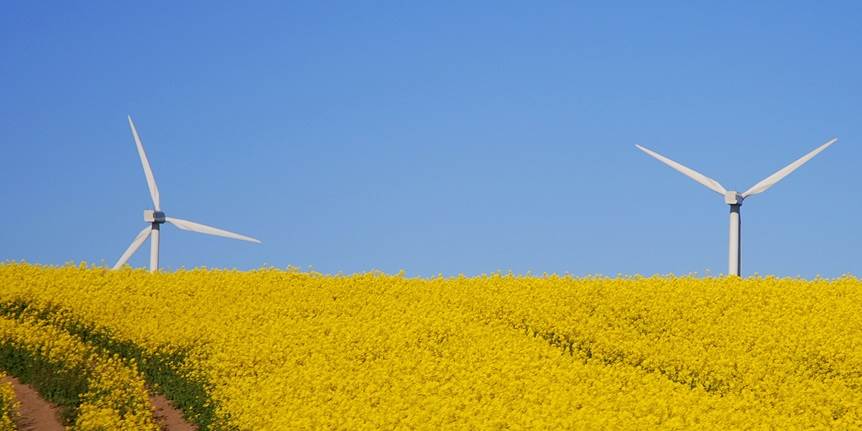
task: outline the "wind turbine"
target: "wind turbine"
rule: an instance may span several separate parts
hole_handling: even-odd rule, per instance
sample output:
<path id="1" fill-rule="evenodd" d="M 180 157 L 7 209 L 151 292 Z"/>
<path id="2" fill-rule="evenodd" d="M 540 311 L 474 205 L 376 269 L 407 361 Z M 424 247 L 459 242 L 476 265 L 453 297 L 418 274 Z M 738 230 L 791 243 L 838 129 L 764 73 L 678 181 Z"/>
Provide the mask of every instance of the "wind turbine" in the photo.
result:
<path id="1" fill-rule="evenodd" d="M 112 269 L 116 270 L 124 265 L 149 237 L 151 241 L 150 266 L 150 272 L 157 272 L 159 264 L 159 250 L 160 226 L 166 222 L 175 225 L 179 229 L 252 242 L 261 243 L 257 239 L 182 219 L 167 217 L 160 207 L 160 195 L 147 157 L 133 121 L 129 115 L 128 121 L 145 174 L 154 209 L 144 211 L 144 221 L 149 225 L 141 231 L 122 255 Z"/>
<path id="2" fill-rule="evenodd" d="M 815 156 L 837 141 L 837 138 L 833 138 L 822 145 L 764 179 L 742 193 L 727 190 L 716 181 L 698 172 L 637 144 L 637 148 L 706 187 L 724 196 L 724 202 L 730 206 L 730 218 L 728 274 L 739 276 L 741 272 L 740 209 L 744 199 L 763 192 L 771 187 Z"/>

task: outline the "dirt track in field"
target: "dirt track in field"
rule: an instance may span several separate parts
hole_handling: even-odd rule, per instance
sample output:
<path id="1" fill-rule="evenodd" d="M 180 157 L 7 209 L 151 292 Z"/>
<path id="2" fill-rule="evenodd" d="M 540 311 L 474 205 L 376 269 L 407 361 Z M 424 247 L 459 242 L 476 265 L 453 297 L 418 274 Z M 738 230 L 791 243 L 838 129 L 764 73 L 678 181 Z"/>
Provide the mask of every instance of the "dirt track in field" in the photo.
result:
<path id="1" fill-rule="evenodd" d="M 60 408 L 45 400 L 32 386 L 22 383 L 16 378 L 12 376 L 7 376 L 2 380 L 11 382 L 17 399 L 20 403 L 20 416 L 16 424 L 19 431 L 64 431 L 60 418 Z M 153 416 L 163 431 L 196 431 L 197 427 L 191 424 L 184 419 L 181 412 L 177 409 L 163 395 L 154 395 L 149 397 L 153 412 Z"/>
<path id="2" fill-rule="evenodd" d="M 197 427 L 191 424 L 184 419 L 180 411 L 173 406 L 170 401 L 161 395 L 150 395 L 150 403 L 153 408 L 156 421 L 164 431 L 196 431 Z"/>
<path id="3" fill-rule="evenodd" d="M 64 429 L 60 420 L 59 412 L 59 408 L 41 397 L 41 396 L 34 388 L 29 385 L 21 383 L 16 377 L 8 376 L 2 380 L 11 382 L 17 399 L 20 403 L 20 416 L 16 423 L 18 430 L 25 431 L 63 431 Z"/>

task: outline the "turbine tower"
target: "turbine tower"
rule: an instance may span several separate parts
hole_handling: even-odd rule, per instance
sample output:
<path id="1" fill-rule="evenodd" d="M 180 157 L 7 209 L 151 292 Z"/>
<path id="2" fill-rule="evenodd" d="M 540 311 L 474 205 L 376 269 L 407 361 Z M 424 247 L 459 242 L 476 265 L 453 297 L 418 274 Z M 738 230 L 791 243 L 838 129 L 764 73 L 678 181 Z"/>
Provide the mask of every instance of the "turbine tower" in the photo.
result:
<path id="1" fill-rule="evenodd" d="M 166 222 L 175 225 L 179 229 L 252 242 L 261 243 L 257 239 L 178 218 L 167 217 L 160 207 L 160 195 L 147 157 L 133 121 L 129 115 L 128 120 L 146 178 L 154 209 L 144 211 L 144 221 L 149 225 L 141 231 L 122 255 L 112 269 L 116 270 L 124 265 L 149 237 L 151 242 L 150 265 L 150 272 L 157 272 L 159 264 L 159 252 L 160 226 Z"/>
<path id="2" fill-rule="evenodd" d="M 637 144 L 637 148 L 706 187 L 724 196 L 724 202 L 730 206 L 730 229 L 729 233 L 728 274 L 740 276 L 741 272 L 740 209 L 744 199 L 763 192 L 771 187 L 815 156 L 837 141 L 836 137 L 827 142 L 759 182 L 744 192 L 729 191 L 716 181 L 698 172 Z"/>

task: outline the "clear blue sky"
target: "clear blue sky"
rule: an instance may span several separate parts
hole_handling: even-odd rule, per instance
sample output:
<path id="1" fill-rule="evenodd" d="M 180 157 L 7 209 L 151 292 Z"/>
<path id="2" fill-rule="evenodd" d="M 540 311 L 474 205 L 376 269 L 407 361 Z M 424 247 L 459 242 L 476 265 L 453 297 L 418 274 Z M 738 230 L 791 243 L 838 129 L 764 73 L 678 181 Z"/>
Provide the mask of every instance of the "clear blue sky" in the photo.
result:
<path id="1" fill-rule="evenodd" d="M 168 268 L 201 266 L 246 268 L 293 265 L 329 273 L 379 270 L 420 276 L 501 271 L 586 274 L 721 273 L 727 269 L 728 210 L 721 197 L 637 151 L 634 144 L 644 145 L 715 178 L 729 189 L 743 190 L 835 135 L 840 141 L 767 192 L 752 198 L 743 205 L 743 272 L 807 277 L 862 273 L 862 129 L 862 6 L 857 2 L 777 2 L 636 2 L 599 7 L 569 2 L 252 2 L 41 2 L 7 2 L 0 17 L 0 145 L 0 204 L 6 225 L 0 232 L 0 259 L 53 264 L 76 261 L 112 264 L 144 225 L 141 212 L 152 206 L 125 116 L 135 118 L 161 190 L 162 207 L 169 214 L 262 238 L 262 246 L 163 227 L 162 264 Z M 147 264 L 147 247 L 130 261 L 135 267 Z"/>

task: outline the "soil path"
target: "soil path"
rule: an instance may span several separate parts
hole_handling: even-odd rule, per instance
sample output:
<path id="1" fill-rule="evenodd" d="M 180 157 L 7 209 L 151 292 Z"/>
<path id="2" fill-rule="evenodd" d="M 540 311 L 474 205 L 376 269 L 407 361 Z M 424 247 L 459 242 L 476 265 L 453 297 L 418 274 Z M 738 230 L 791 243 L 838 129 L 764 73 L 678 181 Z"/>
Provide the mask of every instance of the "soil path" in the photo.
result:
<path id="1" fill-rule="evenodd" d="M 154 411 L 154 418 L 164 431 L 196 431 L 197 427 L 191 424 L 184 419 L 180 411 L 173 406 L 170 401 L 161 395 L 151 395 L 150 402 Z"/>
<path id="2" fill-rule="evenodd" d="M 59 411 L 58 407 L 42 398 L 40 394 L 31 386 L 20 382 L 17 378 L 11 376 L 7 376 L 2 380 L 11 382 L 17 399 L 20 403 L 20 416 L 16 424 L 18 429 L 22 431 L 63 431 L 64 429 L 60 420 Z"/>
<path id="3" fill-rule="evenodd" d="M 60 419 L 60 408 L 45 400 L 32 386 L 22 383 L 16 378 L 12 376 L 6 376 L 2 380 L 12 384 L 16 397 L 20 404 L 20 416 L 16 424 L 19 431 L 63 431 L 64 428 Z M 163 395 L 155 395 L 150 397 L 154 418 L 163 431 L 197 431 L 197 427 L 191 424 L 184 419 L 181 412 L 177 409 Z"/>

